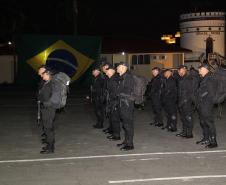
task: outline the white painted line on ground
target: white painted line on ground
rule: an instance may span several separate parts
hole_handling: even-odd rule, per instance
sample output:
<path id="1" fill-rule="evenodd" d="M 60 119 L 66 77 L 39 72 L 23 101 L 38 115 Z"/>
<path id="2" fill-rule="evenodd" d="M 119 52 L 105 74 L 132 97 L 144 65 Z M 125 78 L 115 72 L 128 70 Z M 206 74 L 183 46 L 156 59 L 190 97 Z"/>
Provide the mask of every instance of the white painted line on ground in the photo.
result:
<path id="1" fill-rule="evenodd" d="M 197 156 L 199 157 L 195 157 L 198 159 L 203 159 L 207 157 Z"/>
<path id="2" fill-rule="evenodd" d="M 125 180 L 112 181 L 108 181 L 109 184 L 118 184 L 127 183 L 142 182 L 159 181 L 163 181 L 180 180 L 184 181 L 196 179 L 201 179 L 218 178 L 226 178 L 226 175 L 207 175 L 205 176 L 191 176 L 175 177 L 171 177 L 157 178 L 141 179 Z"/>
<path id="3" fill-rule="evenodd" d="M 147 153 L 142 153 L 130 154 L 106 155 L 88 156 L 69 157 L 49 158 L 32 159 L 14 160 L 1 160 L 0 163 L 16 163 L 33 162 L 52 161 L 69 160 L 87 159 L 107 158 L 127 157 L 134 156 L 143 156 L 160 155 L 172 155 L 195 154 L 203 154 L 220 153 L 226 153 L 226 150 L 211 150 L 209 151 L 200 151 L 182 152 L 165 152 Z"/>
<path id="4" fill-rule="evenodd" d="M 127 160 L 122 160 L 124 161 L 131 162 L 136 161 L 136 159 L 131 159 Z"/>
<path id="5" fill-rule="evenodd" d="M 146 158 L 144 159 L 138 159 L 142 161 L 155 160 L 159 160 L 161 158 Z"/>

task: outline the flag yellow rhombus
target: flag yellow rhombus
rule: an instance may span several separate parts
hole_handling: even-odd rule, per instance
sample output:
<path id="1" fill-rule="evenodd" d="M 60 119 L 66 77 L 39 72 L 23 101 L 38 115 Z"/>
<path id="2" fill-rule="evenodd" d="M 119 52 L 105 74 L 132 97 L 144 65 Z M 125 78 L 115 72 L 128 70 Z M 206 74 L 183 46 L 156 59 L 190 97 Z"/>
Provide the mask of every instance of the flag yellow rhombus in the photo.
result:
<path id="1" fill-rule="evenodd" d="M 76 58 L 77 62 L 77 66 L 75 74 L 72 77 L 72 81 L 74 81 L 78 79 L 90 66 L 94 61 L 94 60 L 86 56 L 61 40 L 58 41 L 51 45 L 50 46 L 40 53 L 31 58 L 26 61 L 35 71 L 38 71 L 39 67 L 42 65 L 46 64 L 48 57 L 53 51 L 61 49 L 65 50 L 71 53 Z"/>

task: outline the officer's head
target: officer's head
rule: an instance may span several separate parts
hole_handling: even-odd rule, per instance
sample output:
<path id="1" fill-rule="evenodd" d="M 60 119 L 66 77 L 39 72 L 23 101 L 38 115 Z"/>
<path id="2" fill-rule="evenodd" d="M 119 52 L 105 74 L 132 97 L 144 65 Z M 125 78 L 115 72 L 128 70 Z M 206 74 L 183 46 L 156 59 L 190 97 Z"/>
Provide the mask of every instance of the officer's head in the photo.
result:
<path id="1" fill-rule="evenodd" d="M 210 70 L 210 66 L 206 63 L 203 63 L 203 64 L 199 66 L 199 74 L 203 77 L 207 75 L 205 74 L 208 74 Z"/>
<path id="2" fill-rule="evenodd" d="M 102 64 L 101 67 L 102 72 L 104 72 L 106 74 L 108 68 L 111 67 L 111 64 L 106 62 Z"/>
<path id="3" fill-rule="evenodd" d="M 106 75 L 110 78 L 115 74 L 115 69 L 113 67 L 109 67 L 106 71 Z"/>
<path id="4" fill-rule="evenodd" d="M 187 70 L 188 69 L 186 65 L 180 65 L 178 68 L 178 73 L 182 78 L 185 74 L 186 76 Z"/>
<path id="5" fill-rule="evenodd" d="M 158 75 L 160 72 L 160 68 L 159 67 L 156 67 L 152 68 L 152 74 L 154 77 Z"/>
<path id="6" fill-rule="evenodd" d="M 41 65 L 43 66 L 40 66 L 38 71 L 38 75 L 42 78 L 43 74 L 46 70 L 46 66 L 45 65 Z"/>
<path id="7" fill-rule="evenodd" d="M 92 71 L 92 75 L 95 77 L 97 77 L 101 72 L 99 68 L 94 68 Z"/>
<path id="8" fill-rule="evenodd" d="M 118 72 L 121 77 L 124 73 L 126 73 L 128 69 L 128 64 L 124 62 L 120 62 L 119 64 L 118 62 L 117 70 L 117 74 Z"/>
<path id="9" fill-rule="evenodd" d="M 42 74 L 42 79 L 45 81 L 50 81 L 52 77 L 53 73 L 54 72 L 50 69 L 46 68 L 44 72 Z"/>
<path id="10" fill-rule="evenodd" d="M 172 74 L 173 74 L 171 69 L 166 69 L 164 72 L 164 77 L 168 79 L 168 78 L 172 76 Z"/>

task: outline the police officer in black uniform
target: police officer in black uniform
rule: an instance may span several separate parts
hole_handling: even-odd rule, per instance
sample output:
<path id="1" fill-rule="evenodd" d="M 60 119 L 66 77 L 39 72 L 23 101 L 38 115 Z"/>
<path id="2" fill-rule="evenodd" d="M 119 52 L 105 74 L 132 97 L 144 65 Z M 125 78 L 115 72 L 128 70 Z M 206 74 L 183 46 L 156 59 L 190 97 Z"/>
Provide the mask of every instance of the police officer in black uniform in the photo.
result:
<path id="1" fill-rule="evenodd" d="M 193 121 L 192 116 L 194 108 L 193 105 L 192 100 L 192 96 L 194 91 L 193 88 L 196 88 L 192 85 L 193 83 L 192 79 L 189 75 L 187 66 L 183 65 L 180 65 L 178 68 L 178 73 L 180 77 L 178 80 L 178 107 L 182 124 L 182 132 L 181 132 L 175 135 L 179 137 L 189 138 L 193 138 L 193 132 L 192 134 L 193 128 Z"/>
<path id="2" fill-rule="evenodd" d="M 48 144 L 44 147 L 42 149 L 40 152 L 41 154 L 45 154 L 54 153 L 55 145 L 55 140 L 54 125 L 54 121 L 56 109 L 51 101 L 51 98 L 54 93 L 53 91 L 54 87 L 54 85 L 56 85 L 52 79 L 53 73 L 50 69 L 46 69 L 45 72 L 42 73 L 42 79 L 45 81 L 40 90 L 39 97 L 41 103 L 41 107 L 42 123 L 44 128 L 44 132 L 46 135 L 46 144 Z"/>
<path id="3" fill-rule="evenodd" d="M 109 121 L 112 128 L 112 133 L 110 136 L 106 137 L 111 140 L 120 140 L 120 126 L 119 107 L 119 101 L 118 94 L 119 76 L 115 69 L 111 66 L 107 69 L 106 74 L 109 78 L 108 83 L 108 87 L 107 104 L 107 108 L 109 116 Z"/>
<path id="4" fill-rule="evenodd" d="M 160 127 L 164 126 L 163 125 L 162 114 L 161 95 L 162 87 L 163 83 L 162 78 L 160 74 L 160 68 L 156 67 L 155 66 L 152 70 L 153 77 L 151 81 L 151 85 L 149 95 L 151 100 L 153 113 L 154 113 L 154 122 L 152 123 L 150 123 L 150 125 L 154 125 Z"/>
<path id="5" fill-rule="evenodd" d="M 216 130 L 214 122 L 213 110 L 214 106 L 214 90 L 215 92 L 213 80 L 210 71 L 210 66 L 207 64 L 203 63 L 199 68 L 199 74 L 200 74 L 202 78 L 197 94 L 198 103 L 197 103 L 200 121 L 200 125 L 203 131 L 203 138 L 195 143 L 200 144 L 206 145 L 207 148 L 214 148 L 218 146 L 216 138 Z"/>
<path id="6" fill-rule="evenodd" d="M 108 68 L 113 66 L 111 64 L 105 61 L 101 66 L 102 76 L 104 80 L 103 87 L 103 104 L 102 104 L 104 112 L 104 118 L 107 120 L 109 118 L 108 109 L 109 105 L 108 107 L 108 101 L 107 101 L 109 93 L 108 86 L 109 77 L 106 74 Z M 113 130 L 110 120 L 109 122 L 109 126 L 107 128 L 103 129 L 103 132 L 106 134 L 110 134 L 110 136 L 113 132 Z"/>
<path id="7" fill-rule="evenodd" d="M 127 63 L 123 62 L 120 62 L 117 67 L 117 71 L 119 74 L 120 78 L 119 83 L 118 94 L 120 103 L 119 107 L 120 112 L 120 116 L 123 126 L 125 133 L 125 137 L 123 142 L 117 145 L 118 146 L 122 146 L 121 149 L 122 150 L 126 151 L 134 149 L 133 139 L 134 133 L 134 125 L 133 121 L 134 111 L 134 100 L 133 96 L 134 80 L 132 74 L 128 71 L 128 67 Z"/>
<path id="8" fill-rule="evenodd" d="M 97 123 L 92 127 L 99 129 L 103 128 L 104 116 L 104 110 L 103 103 L 104 99 L 103 94 L 103 90 L 104 80 L 101 74 L 101 72 L 99 68 L 97 67 L 93 69 L 92 74 L 94 78 L 93 77 L 93 82 L 91 87 L 92 101 L 94 105 L 95 113 L 95 114 L 97 118 Z"/>
<path id="9" fill-rule="evenodd" d="M 167 130 L 173 132 L 177 131 L 177 91 L 176 80 L 173 78 L 172 74 L 172 70 L 168 69 L 167 68 L 164 72 L 164 76 L 165 78 L 163 87 L 162 100 L 163 106 L 165 111 L 167 115 L 167 124 L 165 128 L 167 128 Z"/>
<path id="10" fill-rule="evenodd" d="M 43 65 L 39 67 L 38 74 L 40 76 L 40 80 L 38 84 L 37 100 L 38 108 L 39 113 L 38 113 L 40 117 L 36 118 L 39 120 L 37 120 L 39 125 L 42 130 L 42 134 L 40 135 L 44 138 L 42 139 L 44 143 L 45 141 L 46 143 L 46 135 L 44 131 L 43 121 L 42 123 L 41 119 L 40 104 L 40 93 L 42 88 L 45 83 L 45 82 L 42 78 L 43 75 L 46 70 L 46 66 L 44 65 Z"/>

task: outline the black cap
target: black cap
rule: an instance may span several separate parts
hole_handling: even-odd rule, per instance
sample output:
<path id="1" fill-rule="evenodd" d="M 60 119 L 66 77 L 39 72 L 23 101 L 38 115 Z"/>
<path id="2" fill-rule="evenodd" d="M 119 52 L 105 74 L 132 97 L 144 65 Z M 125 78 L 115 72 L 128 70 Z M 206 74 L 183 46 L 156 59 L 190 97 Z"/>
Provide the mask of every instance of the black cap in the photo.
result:
<path id="1" fill-rule="evenodd" d="M 51 75 L 53 75 L 57 73 L 57 71 L 52 68 L 48 66 L 45 66 L 45 71 L 42 73 L 47 73 Z"/>
<path id="2" fill-rule="evenodd" d="M 164 73 L 168 71 L 173 72 L 172 69 L 168 68 L 166 69 L 164 69 L 163 73 L 164 71 Z"/>
<path id="3" fill-rule="evenodd" d="M 105 61 L 103 61 L 100 66 L 102 67 L 107 65 L 110 66 L 111 64 L 109 62 Z"/>
<path id="4" fill-rule="evenodd" d="M 181 68 L 187 69 L 189 68 L 185 65 L 180 65 L 179 64 L 178 69 L 183 69 Z"/>
<path id="5" fill-rule="evenodd" d="M 124 62 L 120 61 L 122 62 L 119 62 L 117 66 L 122 65 L 128 67 L 129 67 L 128 63 Z"/>
<path id="6" fill-rule="evenodd" d="M 156 70 L 160 71 L 160 68 L 158 67 L 153 67 L 152 70 Z"/>
<path id="7" fill-rule="evenodd" d="M 210 65 L 206 63 L 203 63 L 198 67 L 199 69 L 203 67 L 209 70 L 210 70 Z"/>
<path id="8" fill-rule="evenodd" d="M 96 70 L 101 71 L 99 66 L 95 66 L 94 68 L 93 66 L 93 71 Z"/>
<path id="9" fill-rule="evenodd" d="M 107 69 L 107 70 L 111 69 L 115 70 L 115 69 L 111 64 Z"/>
<path id="10" fill-rule="evenodd" d="M 113 64 L 111 64 L 107 62 L 103 63 L 100 67 L 101 68 L 105 66 L 108 66 L 107 69 L 110 68 L 114 67 L 111 65 Z"/>

